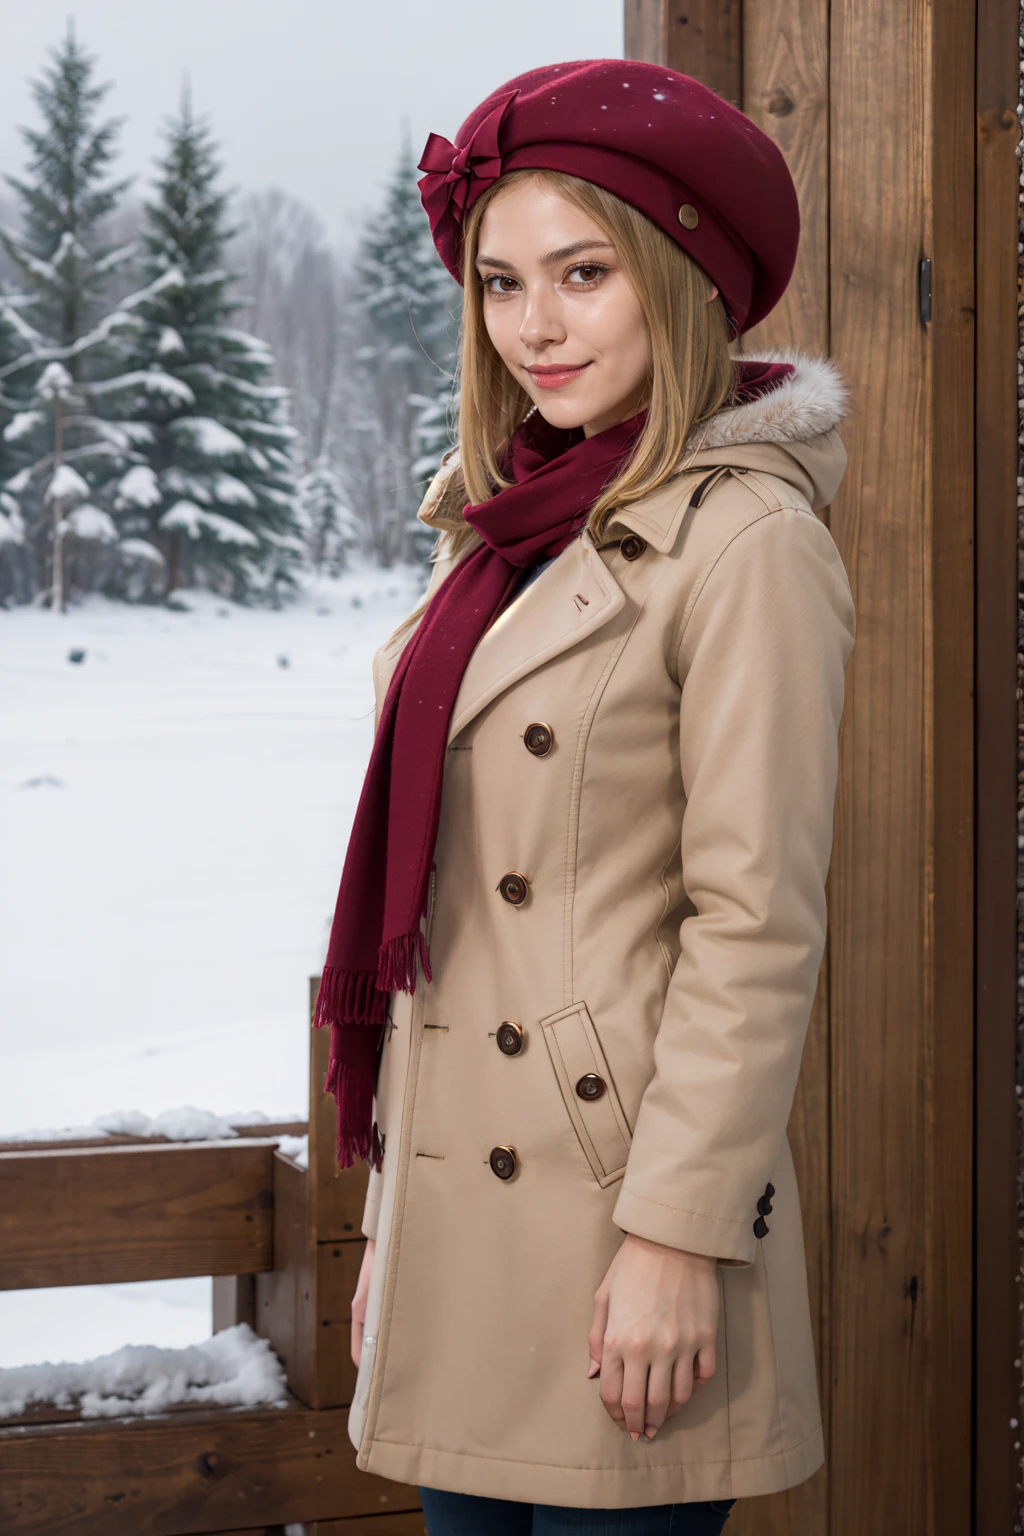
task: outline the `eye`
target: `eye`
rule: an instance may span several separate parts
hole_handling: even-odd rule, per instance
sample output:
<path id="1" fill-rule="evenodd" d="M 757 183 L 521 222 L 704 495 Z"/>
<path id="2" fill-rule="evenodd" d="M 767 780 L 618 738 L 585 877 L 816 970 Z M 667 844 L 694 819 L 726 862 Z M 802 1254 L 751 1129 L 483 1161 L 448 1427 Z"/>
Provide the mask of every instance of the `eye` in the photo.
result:
<path id="1" fill-rule="evenodd" d="M 608 270 L 607 266 L 594 262 L 583 262 L 574 266 L 566 275 L 569 285 L 584 288 L 589 288 L 597 285 L 601 278 Z"/>
<path id="2" fill-rule="evenodd" d="M 511 294 L 517 292 L 520 286 L 516 280 L 507 274 L 494 273 L 481 277 L 480 281 L 485 291 L 496 295 Z"/>

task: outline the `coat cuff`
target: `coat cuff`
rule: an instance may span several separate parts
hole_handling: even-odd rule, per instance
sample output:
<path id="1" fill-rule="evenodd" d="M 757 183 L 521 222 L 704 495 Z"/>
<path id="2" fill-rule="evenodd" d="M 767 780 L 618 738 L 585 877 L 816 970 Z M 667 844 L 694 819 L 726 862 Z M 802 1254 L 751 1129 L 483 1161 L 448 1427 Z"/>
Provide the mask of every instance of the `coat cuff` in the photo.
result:
<path id="1" fill-rule="evenodd" d="M 612 1217 L 614 1223 L 626 1232 L 666 1246 L 715 1258 L 726 1263 L 747 1266 L 755 1262 L 756 1240 L 751 1223 L 682 1210 L 652 1201 L 622 1185 Z"/>
<path id="2" fill-rule="evenodd" d="M 370 1167 L 361 1225 L 361 1230 L 366 1239 L 376 1240 L 383 1182 L 382 1174 Z"/>

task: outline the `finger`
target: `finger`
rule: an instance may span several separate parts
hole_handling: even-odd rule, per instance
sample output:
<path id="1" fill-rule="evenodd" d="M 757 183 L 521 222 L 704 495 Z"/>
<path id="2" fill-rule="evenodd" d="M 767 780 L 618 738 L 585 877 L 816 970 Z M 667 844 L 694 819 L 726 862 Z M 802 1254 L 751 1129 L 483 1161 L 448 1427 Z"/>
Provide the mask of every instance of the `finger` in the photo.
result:
<path id="1" fill-rule="evenodd" d="M 590 1364 L 588 1371 L 588 1379 L 596 1375 L 601 1366 L 604 1344 L 604 1336 L 607 1324 L 608 1312 L 608 1294 L 602 1287 L 595 1295 L 594 1300 L 593 1320 L 588 1337 Z"/>
<path id="2" fill-rule="evenodd" d="M 351 1355 L 354 1365 L 358 1368 L 360 1364 L 362 1349 L 364 1326 L 363 1321 L 358 1319 L 353 1315 L 351 1322 Z"/>
<path id="3" fill-rule="evenodd" d="M 711 1343 L 701 1347 L 696 1358 L 694 1372 L 694 1392 L 701 1390 L 705 1387 L 714 1375 L 716 1370 L 716 1356 L 715 1345 Z"/>
<path id="4" fill-rule="evenodd" d="M 614 1421 L 621 1424 L 624 1418 L 622 1403 L 624 1365 L 621 1357 L 609 1349 L 605 1349 L 600 1367 L 600 1398 L 606 1410 Z"/>
<path id="5" fill-rule="evenodd" d="M 625 1427 L 634 1441 L 639 1439 L 644 1430 L 649 1363 L 647 1357 L 638 1354 L 626 1358 L 624 1362 L 623 1384 L 621 1401 Z"/>
<path id="6" fill-rule="evenodd" d="M 652 1438 L 665 1421 L 671 1397 L 672 1383 L 672 1361 L 668 1356 L 662 1356 L 652 1362 L 648 1376 L 644 1432 L 648 1438 Z"/>
<path id="7" fill-rule="evenodd" d="M 693 1389 L 693 1375 L 695 1358 L 689 1351 L 685 1351 L 682 1355 L 678 1356 L 673 1367 L 671 1397 L 668 1415 L 676 1413 L 690 1399 Z"/>

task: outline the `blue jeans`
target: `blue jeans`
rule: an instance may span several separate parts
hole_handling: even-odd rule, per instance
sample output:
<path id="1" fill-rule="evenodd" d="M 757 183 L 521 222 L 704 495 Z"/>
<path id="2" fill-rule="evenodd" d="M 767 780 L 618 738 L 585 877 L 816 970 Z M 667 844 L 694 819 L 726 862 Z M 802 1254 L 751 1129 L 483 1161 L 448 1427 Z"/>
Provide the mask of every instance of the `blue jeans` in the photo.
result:
<path id="1" fill-rule="evenodd" d="M 630 1509 L 581 1509 L 478 1497 L 419 1487 L 419 1492 L 430 1536 L 719 1536 L 734 1500 L 663 1505 Z"/>

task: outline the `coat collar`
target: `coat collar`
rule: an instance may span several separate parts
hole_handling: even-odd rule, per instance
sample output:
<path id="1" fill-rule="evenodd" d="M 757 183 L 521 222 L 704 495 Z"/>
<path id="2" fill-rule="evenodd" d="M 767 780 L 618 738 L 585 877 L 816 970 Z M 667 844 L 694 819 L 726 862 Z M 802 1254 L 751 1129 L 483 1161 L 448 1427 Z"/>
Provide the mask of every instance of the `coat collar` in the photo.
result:
<path id="1" fill-rule="evenodd" d="M 828 438 L 841 420 L 846 393 L 833 365 L 825 358 L 808 358 L 792 349 L 775 349 L 767 359 L 794 363 L 794 374 L 765 395 L 715 414 L 689 441 L 680 472 L 652 494 L 612 515 L 608 532 L 617 524 L 637 533 L 662 554 L 673 550 L 685 514 L 701 482 L 718 466 L 759 467 L 758 455 L 769 455 L 762 467 L 779 474 L 787 450 L 797 453 L 803 445 Z M 621 611 L 627 599 L 588 534 L 584 531 L 540 577 L 519 594 L 484 634 L 467 665 L 453 711 L 448 738 L 451 742 L 496 697 L 529 673 L 598 631 Z"/>
<path id="2" fill-rule="evenodd" d="M 448 740 L 452 741 L 491 701 L 521 678 L 602 628 L 625 606 L 626 596 L 607 568 L 586 531 L 566 548 L 554 563 L 512 601 L 482 636 L 465 670 L 453 711 Z"/>

